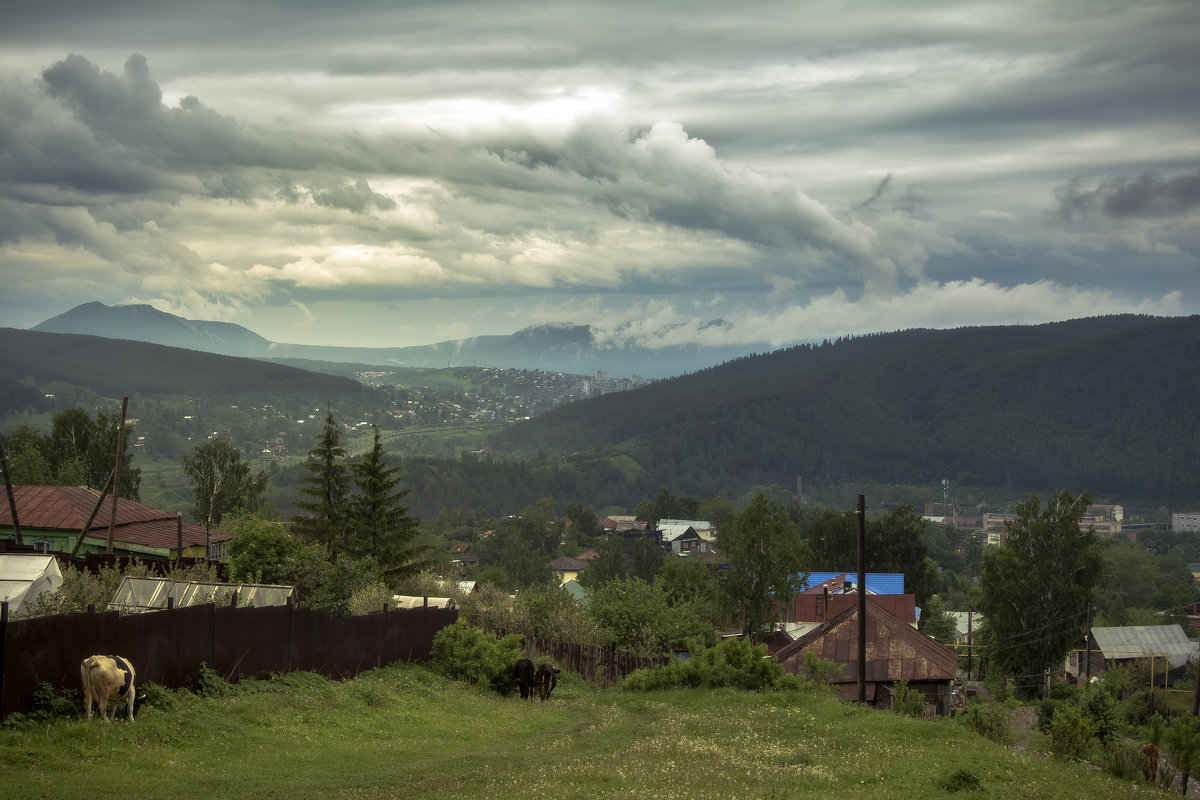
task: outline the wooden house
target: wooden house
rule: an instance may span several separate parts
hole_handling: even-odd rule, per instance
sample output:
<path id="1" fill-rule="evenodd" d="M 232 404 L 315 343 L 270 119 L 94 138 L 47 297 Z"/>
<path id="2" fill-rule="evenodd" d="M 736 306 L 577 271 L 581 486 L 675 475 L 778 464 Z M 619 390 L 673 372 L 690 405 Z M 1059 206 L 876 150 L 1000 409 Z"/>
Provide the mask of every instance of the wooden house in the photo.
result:
<path id="1" fill-rule="evenodd" d="M 928 714 L 946 715 L 950 709 L 952 685 L 957 672 L 958 657 L 955 651 L 921 632 L 876 603 L 868 602 L 866 608 L 866 701 L 876 706 L 891 707 L 895 682 L 905 680 L 910 689 L 923 692 Z M 855 604 L 775 652 L 775 657 L 788 673 L 803 674 L 806 653 L 842 665 L 842 675 L 832 682 L 839 697 L 850 701 L 858 699 L 858 610 Z"/>

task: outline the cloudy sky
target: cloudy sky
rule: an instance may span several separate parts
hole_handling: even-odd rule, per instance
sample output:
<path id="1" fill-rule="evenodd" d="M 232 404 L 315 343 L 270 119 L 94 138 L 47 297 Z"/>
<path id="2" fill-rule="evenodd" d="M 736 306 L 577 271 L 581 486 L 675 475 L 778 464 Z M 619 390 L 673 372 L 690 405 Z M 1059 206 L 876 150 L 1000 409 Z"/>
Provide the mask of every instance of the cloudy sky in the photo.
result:
<path id="1" fill-rule="evenodd" d="M 143 303 L 189 318 L 237 322 L 276 342 L 398 347 L 515 330 L 545 322 L 578 322 L 651 345 L 696 342 L 774 346 L 851 333 L 998 323 L 1026 323 L 1125 312 L 1178 316 L 1200 310 L 1200 2 L 602 2 L 148 2 L 5 2 L 0 42 L 0 325 L 26 328 L 84 302 Z"/>

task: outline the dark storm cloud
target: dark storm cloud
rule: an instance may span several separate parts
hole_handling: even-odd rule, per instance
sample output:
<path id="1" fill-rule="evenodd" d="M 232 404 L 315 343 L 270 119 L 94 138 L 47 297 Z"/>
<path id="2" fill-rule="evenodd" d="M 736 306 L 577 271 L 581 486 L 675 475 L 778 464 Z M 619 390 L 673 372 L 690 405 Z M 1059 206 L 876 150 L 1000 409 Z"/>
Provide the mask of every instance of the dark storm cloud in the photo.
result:
<path id="1" fill-rule="evenodd" d="M 1200 169 L 1193 173 L 1166 178 L 1150 173 L 1143 173 L 1135 177 L 1119 175 L 1107 178 L 1093 188 L 1086 188 L 1079 179 L 1055 188 L 1055 195 L 1060 215 L 1069 220 L 1079 215 L 1099 211 L 1114 219 L 1139 218 L 1166 218 L 1186 215 L 1200 208 Z"/>
<path id="2" fill-rule="evenodd" d="M 396 203 L 388 197 L 372 191 L 366 179 L 360 179 L 353 183 L 347 182 L 326 188 L 312 191 L 313 200 L 319 205 L 346 210 L 357 213 L 366 213 L 374 209 L 387 211 L 395 207 Z"/>

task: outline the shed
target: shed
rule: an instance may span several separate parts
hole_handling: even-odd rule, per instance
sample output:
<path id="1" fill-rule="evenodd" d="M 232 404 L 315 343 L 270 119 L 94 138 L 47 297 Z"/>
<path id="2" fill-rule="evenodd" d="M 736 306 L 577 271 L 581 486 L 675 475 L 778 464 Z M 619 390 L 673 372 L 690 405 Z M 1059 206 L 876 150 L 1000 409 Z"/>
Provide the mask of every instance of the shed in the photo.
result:
<path id="1" fill-rule="evenodd" d="M 868 602 L 866 608 L 866 700 L 874 705 L 887 707 L 891 705 L 893 687 L 897 681 L 904 680 L 911 689 L 921 691 L 925 696 L 927 713 L 942 715 L 949 713 L 952 683 L 956 675 L 958 658 L 955 651 L 922 633 L 876 604 Z M 842 666 L 842 675 L 832 683 L 839 696 L 847 700 L 857 700 L 858 644 L 858 611 L 856 605 L 826 621 L 776 652 L 775 657 L 787 673 L 800 674 L 807 653 L 811 652 L 816 656 Z"/>
<path id="2" fill-rule="evenodd" d="M 0 601 L 8 601 L 10 615 L 14 617 L 21 616 L 27 605 L 33 601 L 44 592 L 54 592 L 63 584 L 63 578 L 56 560 L 53 556 L 39 554 L 0 554 Z"/>
<path id="3" fill-rule="evenodd" d="M 1114 666 L 1127 666 L 1135 662 L 1146 661 L 1155 678 L 1168 684 L 1181 677 L 1189 659 L 1196 657 L 1196 647 L 1179 624 L 1164 625 L 1109 627 L 1092 627 L 1089 638 L 1089 648 L 1092 658 L 1090 671 L 1083 652 L 1073 651 L 1068 658 L 1067 671 L 1080 679 L 1089 672 L 1094 676 Z"/>

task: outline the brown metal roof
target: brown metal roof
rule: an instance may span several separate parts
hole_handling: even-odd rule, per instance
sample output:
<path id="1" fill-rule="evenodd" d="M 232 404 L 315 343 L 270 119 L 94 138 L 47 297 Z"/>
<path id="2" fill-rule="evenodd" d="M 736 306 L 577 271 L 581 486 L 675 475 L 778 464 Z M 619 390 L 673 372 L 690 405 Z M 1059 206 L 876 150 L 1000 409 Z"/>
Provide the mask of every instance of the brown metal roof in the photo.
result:
<path id="1" fill-rule="evenodd" d="M 23 536 L 40 530 L 80 532 L 96 504 L 99 490 L 79 486 L 20 485 L 13 487 L 18 517 Z M 175 514 L 150 507 L 121 497 L 118 501 L 114 541 L 170 550 L 177 546 L 177 519 Z M 111 495 L 106 497 L 89 530 L 89 537 L 107 538 L 112 499 Z M 206 535 L 204 527 L 184 522 L 182 526 L 183 547 L 205 545 Z M 12 527 L 12 516 L 8 503 L 0 503 L 0 526 Z M 229 540 L 235 537 L 213 529 L 207 539 L 213 543 Z"/>
<path id="2" fill-rule="evenodd" d="M 950 680 L 955 676 L 957 668 L 957 653 L 906 623 L 867 598 L 867 681 L 911 681 Z M 791 673 L 803 660 L 805 652 L 810 652 L 845 666 L 842 681 L 855 681 L 857 670 L 857 605 L 845 610 L 777 651 L 774 656 Z"/>

